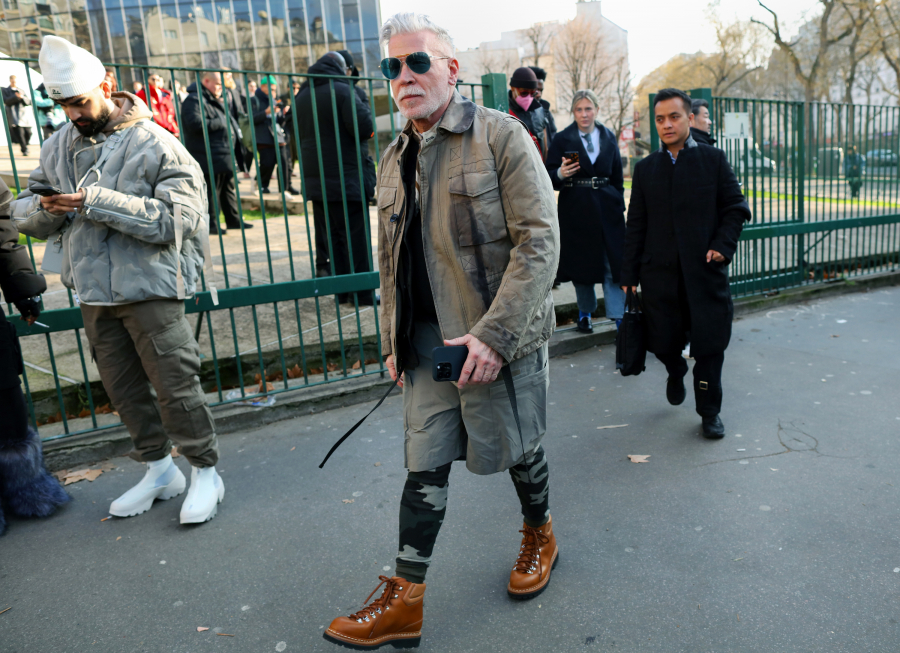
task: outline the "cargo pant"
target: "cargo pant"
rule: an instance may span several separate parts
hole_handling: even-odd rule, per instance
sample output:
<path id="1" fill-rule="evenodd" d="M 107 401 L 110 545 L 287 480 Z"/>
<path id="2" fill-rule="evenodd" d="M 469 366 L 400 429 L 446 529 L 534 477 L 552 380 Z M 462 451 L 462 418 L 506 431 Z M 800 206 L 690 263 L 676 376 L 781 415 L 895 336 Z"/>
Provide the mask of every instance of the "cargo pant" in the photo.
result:
<path id="1" fill-rule="evenodd" d="M 217 465 L 218 451 L 214 421 L 199 382 L 200 363 L 198 346 L 185 315 L 183 301 L 162 299 L 111 306 L 81 305 L 85 331 L 105 389 L 131 436 L 134 448 L 130 455 L 133 459 L 143 462 L 160 460 L 170 453 L 173 441 L 192 466 L 205 467 Z"/>

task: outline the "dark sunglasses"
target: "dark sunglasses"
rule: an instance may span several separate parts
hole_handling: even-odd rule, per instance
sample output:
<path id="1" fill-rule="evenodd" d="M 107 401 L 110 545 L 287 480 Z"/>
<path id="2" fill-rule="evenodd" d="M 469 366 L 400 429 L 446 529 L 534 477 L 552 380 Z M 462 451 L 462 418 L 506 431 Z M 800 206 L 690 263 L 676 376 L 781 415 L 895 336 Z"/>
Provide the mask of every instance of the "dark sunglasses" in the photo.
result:
<path id="1" fill-rule="evenodd" d="M 425 52 L 416 52 L 398 57 L 389 57 L 382 60 L 381 65 L 381 69 L 384 76 L 390 80 L 396 79 L 400 74 L 404 62 L 414 74 L 422 74 L 427 73 L 431 66 L 432 59 L 450 59 L 451 57 L 442 57 L 432 56 Z"/>

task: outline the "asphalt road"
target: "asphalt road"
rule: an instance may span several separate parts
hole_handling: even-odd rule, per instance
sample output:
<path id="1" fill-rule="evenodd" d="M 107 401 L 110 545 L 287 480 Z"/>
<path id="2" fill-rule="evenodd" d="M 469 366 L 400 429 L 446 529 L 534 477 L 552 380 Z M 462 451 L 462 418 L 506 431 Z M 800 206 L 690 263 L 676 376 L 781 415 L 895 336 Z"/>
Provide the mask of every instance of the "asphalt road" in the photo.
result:
<path id="1" fill-rule="evenodd" d="M 679 408 L 665 403 L 665 369 L 654 359 L 639 378 L 615 375 L 612 346 L 552 360 L 549 428 L 545 443 L 551 470 L 551 508 L 562 557 L 545 594 L 530 602 L 511 602 L 504 591 L 519 543 L 520 515 L 508 475 L 476 477 L 457 464 L 452 475 L 449 508 L 428 580 L 421 651 L 438 653 L 612 651 L 761 652 L 894 652 L 900 649 L 900 553 L 898 546 L 900 423 L 900 287 L 785 308 L 737 320 L 725 367 L 724 441 L 702 440 L 691 397 Z M 104 521 L 109 501 L 141 478 L 142 465 L 116 458 L 117 469 L 68 487 L 75 500 L 50 520 L 13 522 L 0 544 L 0 611 L 0 652 L 52 652 L 337 651 L 320 636 L 332 617 L 354 611 L 392 565 L 396 549 L 398 496 L 404 483 L 401 399 L 394 396 L 319 470 L 316 466 L 335 438 L 370 408 L 354 406 L 222 438 L 220 467 L 227 493 L 216 520 L 194 528 L 178 525 L 179 499 L 159 504 L 142 517 Z M 650 455 L 647 464 L 629 463 L 628 454 Z"/>

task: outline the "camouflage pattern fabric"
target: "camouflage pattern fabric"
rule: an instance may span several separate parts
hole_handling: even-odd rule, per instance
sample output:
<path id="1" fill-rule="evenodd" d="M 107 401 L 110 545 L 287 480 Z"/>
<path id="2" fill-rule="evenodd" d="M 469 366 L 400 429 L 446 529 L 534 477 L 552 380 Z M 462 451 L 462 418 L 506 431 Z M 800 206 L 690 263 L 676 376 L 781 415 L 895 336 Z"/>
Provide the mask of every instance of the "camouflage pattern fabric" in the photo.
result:
<path id="1" fill-rule="evenodd" d="M 414 583 L 423 583 L 432 558 L 433 549 L 446 512 L 451 462 L 432 470 L 409 473 L 401 499 L 399 538 L 399 551 L 396 561 L 395 575 Z M 549 520 L 549 470 L 544 450 L 540 446 L 532 455 L 530 476 L 525 464 L 521 463 L 510 468 L 509 472 L 521 504 L 522 513 L 526 524 L 533 527 L 541 526 Z"/>

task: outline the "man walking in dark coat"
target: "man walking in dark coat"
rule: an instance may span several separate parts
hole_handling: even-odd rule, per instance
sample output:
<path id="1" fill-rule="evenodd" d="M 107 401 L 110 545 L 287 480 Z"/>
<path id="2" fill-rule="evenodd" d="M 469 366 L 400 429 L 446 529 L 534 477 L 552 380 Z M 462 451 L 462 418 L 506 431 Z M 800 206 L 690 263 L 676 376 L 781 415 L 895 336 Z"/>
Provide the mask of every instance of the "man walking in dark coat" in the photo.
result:
<path id="1" fill-rule="evenodd" d="M 280 180 L 284 183 L 278 187 L 285 188 L 287 193 L 295 195 L 300 193 L 290 183 L 290 173 L 291 165 L 286 135 L 284 131 L 284 112 L 277 94 L 277 83 L 274 76 L 266 75 L 260 82 L 259 87 L 250 99 L 250 107 L 255 130 L 256 146 L 259 153 L 259 164 L 258 177 L 263 193 L 270 193 L 268 186 L 280 156 Z M 273 111 L 275 115 L 274 128 L 272 117 Z"/>
<path id="2" fill-rule="evenodd" d="M 9 126 L 12 142 L 19 145 L 23 156 L 27 156 L 34 123 L 32 104 L 30 95 L 27 90 L 17 87 L 17 77 L 13 75 L 9 78 L 10 86 L 2 89 L 2 95 L 6 110 L 7 122 Z"/>
<path id="3" fill-rule="evenodd" d="M 334 76 L 338 78 L 315 78 L 303 84 L 295 99 L 301 155 L 305 179 L 305 198 L 313 202 L 317 254 L 316 259 L 317 275 L 333 273 L 339 275 L 371 271 L 371 242 L 366 227 L 368 219 L 367 197 L 360 185 L 360 159 L 368 151 L 362 143 L 373 135 L 373 124 L 368 105 L 358 95 L 346 75 L 347 67 L 343 57 L 336 52 L 328 52 L 309 68 L 309 74 Z M 374 297 L 371 291 L 356 293 L 360 305 L 373 305 Z M 338 296 L 341 302 L 352 301 L 348 294 Z M 329 265 L 328 238 L 330 234 L 332 259 Z M 316 139 L 316 126 L 319 134 L 319 148 Z M 332 104 L 332 86 L 336 107 Z"/>
<path id="4" fill-rule="evenodd" d="M 712 122 L 709 111 L 709 105 L 707 101 L 703 99 L 692 99 L 692 106 L 693 120 L 690 129 L 690 136 L 699 144 L 704 144 L 714 146 L 717 141 L 711 134 Z"/>
<path id="5" fill-rule="evenodd" d="M 551 144 L 558 130 L 551 109 L 550 103 L 542 97 L 547 74 L 546 70 L 537 66 L 528 66 L 535 74 L 537 78 L 537 86 L 533 95 L 543 108 L 545 116 L 545 136 L 544 140 L 546 144 L 545 151 L 548 151 Z"/>
<path id="6" fill-rule="evenodd" d="M 727 268 L 734 256 L 744 222 L 751 219 L 749 207 L 723 151 L 698 143 L 690 136 L 691 100 L 682 90 L 664 89 L 656 95 L 654 106 L 656 127 L 664 146 L 641 161 L 635 168 L 628 217 L 621 281 L 624 288 L 642 286 L 644 316 L 647 328 L 647 347 L 666 367 L 669 375 L 666 394 L 670 404 L 681 405 L 686 395 L 683 380 L 689 366 L 681 354 L 689 331 L 694 362 L 694 384 L 696 411 L 702 416 L 703 436 L 713 439 L 724 437 L 724 427 L 719 416 L 722 399 L 721 374 L 725 351 L 730 341 L 733 312 Z"/>
<path id="7" fill-rule="evenodd" d="M 203 172 L 206 183 L 210 218 L 209 223 L 209 234 L 219 233 L 218 211 L 223 212 L 227 228 L 252 228 L 252 224 L 242 223 L 237 203 L 232 157 L 238 137 L 239 129 L 238 124 L 224 105 L 222 80 L 218 72 L 203 73 L 200 89 L 195 82 L 189 86 L 187 99 L 182 103 L 182 125 L 184 132 L 186 148 L 199 164 Z M 203 92 L 203 107 L 201 112 L 199 90 Z M 207 138 L 211 158 L 207 158 L 206 150 Z M 206 126 L 206 138 L 204 134 L 204 122 Z"/>

